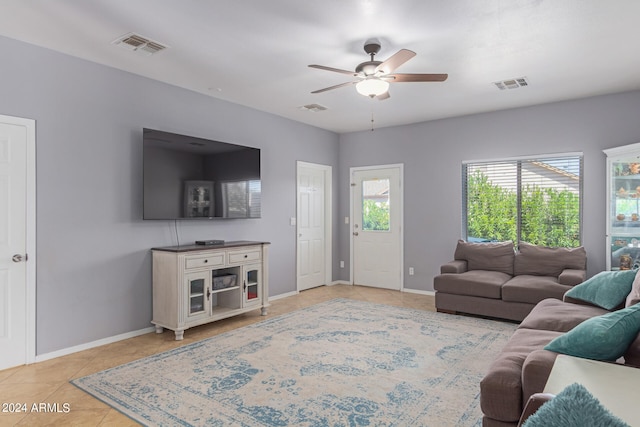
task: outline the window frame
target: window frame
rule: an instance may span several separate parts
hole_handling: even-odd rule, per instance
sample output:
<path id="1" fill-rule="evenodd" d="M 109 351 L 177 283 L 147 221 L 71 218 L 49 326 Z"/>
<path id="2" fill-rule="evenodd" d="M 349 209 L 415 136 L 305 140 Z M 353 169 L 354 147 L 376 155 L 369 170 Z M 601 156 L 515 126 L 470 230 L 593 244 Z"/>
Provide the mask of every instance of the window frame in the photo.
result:
<path id="1" fill-rule="evenodd" d="M 578 241 L 581 246 L 583 243 L 583 222 L 584 188 L 584 156 L 583 152 L 567 152 L 563 153 L 521 156 L 504 158 L 476 160 L 463 160 L 461 169 L 462 197 L 462 205 L 461 234 L 463 239 L 468 240 L 468 176 L 468 168 L 472 165 L 476 166 L 503 163 L 516 163 L 516 180 L 517 196 L 516 209 L 517 213 L 516 226 L 516 245 L 521 241 L 522 225 L 522 163 L 527 162 L 579 158 L 578 192 L 579 198 L 579 234 Z"/>

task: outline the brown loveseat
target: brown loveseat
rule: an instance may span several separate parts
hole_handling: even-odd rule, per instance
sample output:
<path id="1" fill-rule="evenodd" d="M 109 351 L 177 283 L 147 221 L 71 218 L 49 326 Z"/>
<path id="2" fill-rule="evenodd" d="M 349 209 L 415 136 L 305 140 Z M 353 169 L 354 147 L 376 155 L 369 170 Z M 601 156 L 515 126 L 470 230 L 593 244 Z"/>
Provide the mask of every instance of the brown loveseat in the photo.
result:
<path id="1" fill-rule="evenodd" d="M 453 260 L 441 266 L 441 274 L 434 278 L 435 302 L 438 311 L 452 313 L 458 312 L 481 315 L 520 321 L 525 318 L 537 303 L 547 298 L 562 299 L 565 292 L 586 279 L 586 251 L 581 247 L 572 249 L 542 247 L 520 241 L 517 253 L 512 242 L 486 243 L 470 243 L 460 240 L 457 245 Z"/>
<path id="2" fill-rule="evenodd" d="M 517 426 L 524 407 L 530 396 L 543 391 L 558 353 L 543 349 L 555 338 L 563 335 L 588 319 L 601 318 L 601 316 L 621 312 L 616 310 L 609 311 L 565 296 L 565 301 L 546 299 L 539 303 L 522 322 L 490 367 L 480 386 L 480 397 L 483 414 L 483 427 L 496 427 Z M 622 358 L 617 362 L 639 367 L 640 363 L 640 322 L 636 316 L 636 328 L 633 342 L 626 349 Z M 634 289 L 626 300 L 626 305 L 631 306 L 638 303 L 640 290 L 634 281 Z M 592 340 L 599 346 L 604 345 L 596 340 Z M 586 329 L 592 324 L 585 323 Z M 635 298 L 630 298 L 635 291 Z"/>

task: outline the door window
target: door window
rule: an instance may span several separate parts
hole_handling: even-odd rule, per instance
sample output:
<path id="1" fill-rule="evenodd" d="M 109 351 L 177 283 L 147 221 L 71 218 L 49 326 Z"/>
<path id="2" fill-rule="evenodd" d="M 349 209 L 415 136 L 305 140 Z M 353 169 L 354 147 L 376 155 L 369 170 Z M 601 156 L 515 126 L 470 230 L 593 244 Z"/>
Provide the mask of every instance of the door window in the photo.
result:
<path id="1" fill-rule="evenodd" d="M 383 179 L 362 180 L 362 218 L 361 222 L 363 231 L 390 231 L 390 211 L 389 194 L 390 180 L 387 178 Z"/>

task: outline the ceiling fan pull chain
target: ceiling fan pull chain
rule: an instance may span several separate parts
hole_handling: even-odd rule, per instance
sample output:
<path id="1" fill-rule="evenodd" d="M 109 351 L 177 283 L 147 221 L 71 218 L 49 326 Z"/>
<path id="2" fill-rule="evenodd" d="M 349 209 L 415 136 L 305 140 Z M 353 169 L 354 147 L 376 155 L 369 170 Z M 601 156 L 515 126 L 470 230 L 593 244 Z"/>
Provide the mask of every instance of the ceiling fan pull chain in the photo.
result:
<path id="1" fill-rule="evenodd" d="M 373 106 L 372 104 L 371 115 L 371 130 L 373 133 L 374 129 L 374 117 Z"/>

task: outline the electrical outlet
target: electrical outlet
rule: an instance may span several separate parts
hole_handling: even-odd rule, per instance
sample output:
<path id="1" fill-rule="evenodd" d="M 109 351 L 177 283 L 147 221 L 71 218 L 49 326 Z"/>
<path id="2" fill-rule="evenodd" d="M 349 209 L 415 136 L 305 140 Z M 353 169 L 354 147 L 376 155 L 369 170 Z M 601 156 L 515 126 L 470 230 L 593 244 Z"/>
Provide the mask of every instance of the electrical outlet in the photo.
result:
<path id="1" fill-rule="evenodd" d="M 413 267 L 409 267 L 409 275 L 414 275 L 414 269 Z"/>

